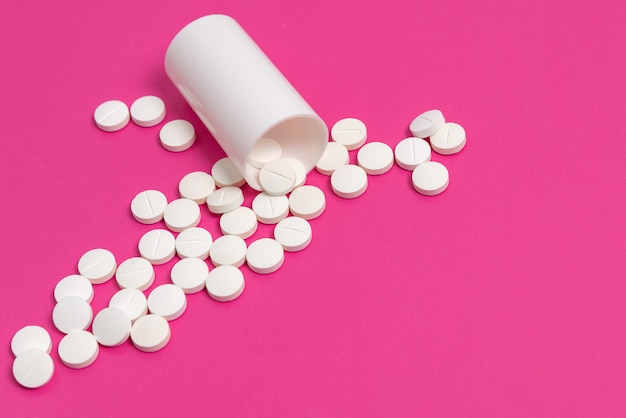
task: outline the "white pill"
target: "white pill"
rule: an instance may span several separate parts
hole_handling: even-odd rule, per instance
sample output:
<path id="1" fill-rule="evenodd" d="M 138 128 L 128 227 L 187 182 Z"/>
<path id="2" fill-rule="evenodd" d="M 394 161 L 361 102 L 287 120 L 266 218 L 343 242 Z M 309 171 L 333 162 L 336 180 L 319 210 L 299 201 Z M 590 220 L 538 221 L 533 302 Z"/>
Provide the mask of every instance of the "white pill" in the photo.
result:
<path id="1" fill-rule="evenodd" d="M 361 167 L 354 165 L 348 165 L 340 167 L 334 171 L 331 177 L 331 184 L 333 192 L 338 196 L 347 199 L 355 198 L 361 195 L 366 191 L 368 184 L 367 174 Z"/>
<path id="2" fill-rule="evenodd" d="M 179 192 L 181 197 L 193 200 L 198 204 L 205 204 L 208 196 L 215 191 L 216 186 L 212 176 L 204 171 L 199 171 L 189 173 L 183 177 L 179 183 Z"/>
<path id="3" fill-rule="evenodd" d="M 96 359 L 99 353 L 99 348 L 98 343 L 94 335 L 86 331 L 75 331 L 68 334 L 61 339 L 58 348 L 58 353 L 61 360 L 67 367 L 78 369 L 84 368 L 92 364 Z"/>
<path id="4" fill-rule="evenodd" d="M 185 120 L 178 119 L 167 122 L 160 130 L 159 137 L 162 146 L 167 150 L 173 152 L 181 152 L 186 150 L 192 146 L 196 139 L 195 129 L 191 123 Z"/>
<path id="5" fill-rule="evenodd" d="M 175 253 L 175 238 L 172 233 L 164 229 L 153 229 L 153 230 L 146 232 L 141 238 L 138 244 L 140 255 L 154 265 L 158 265 L 166 263 L 174 257 Z"/>
<path id="6" fill-rule="evenodd" d="M 281 159 L 288 161 L 294 166 L 296 176 L 296 180 L 293 188 L 302 186 L 305 182 L 307 173 L 305 167 L 301 161 L 295 158 L 291 157 L 285 157 Z"/>
<path id="7" fill-rule="evenodd" d="M 164 212 L 164 220 L 167 227 L 174 232 L 180 232 L 186 229 L 197 226 L 199 224 L 201 217 L 200 209 L 197 203 L 190 199 L 183 198 L 174 200 L 168 204 Z"/>
<path id="8" fill-rule="evenodd" d="M 438 162 L 430 161 L 419 165 L 415 169 L 412 174 L 412 182 L 415 190 L 424 195 L 433 196 L 441 193 L 448 187 L 449 181 L 449 173 L 445 166 Z"/>
<path id="9" fill-rule="evenodd" d="M 131 331 L 131 339 L 136 348 L 144 352 L 154 352 L 159 350 L 166 346 L 170 339 L 171 335 L 170 327 L 168 321 L 159 315 L 150 314 L 137 319 L 133 325 Z"/>
<path id="10" fill-rule="evenodd" d="M 209 273 L 209 268 L 205 261 L 197 258 L 186 258 L 179 261 L 173 266 L 170 274 L 172 283 L 179 287 L 187 294 L 192 294 L 202 290 L 205 286 L 206 280 Z"/>
<path id="11" fill-rule="evenodd" d="M 410 137 L 404 139 L 397 144 L 394 151 L 395 156 L 395 160 L 398 166 L 406 170 L 412 171 L 420 164 L 431 160 L 431 148 L 427 141 L 423 139 L 415 137 Z"/>
<path id="12" fill-rule="evenodd" d="M 294 165 L 290 161 L 283 159 L 278 159 L 265 164 L 261 170 L 259 176 L 259 181 L 264 191 L 271 195 L 284 195 L 290 192 L 294 188 L 296 181 L 296 173 Z"/>
<path id="13" fill-rule="evenodd" d="M 109 307 L 120 309 L 125 312 L 132 322 L 140 317 L 146 314 L 148 310 L 147 305 L 147 299 L 144 293 L 138 289 L 130 288 L 123 289 L 115 293 L 111 298 L 109 302 Z"/>
<path id="14" fill-rule="evenodd" d="M 354 118 L 345 118 L 335 123 L 331 129 L 331 136 L 334 141 L 342 144 L 349 150 L 355 150 L 364 144 L 367 138 L 367 132 L 366 125 L 361 120 Z"/>
<path id="15" fill-rule="evenodd" d="M 52 359 L 48 353 L 44 350 L 32 348 L 22 351 L 14 360 L 12 370 L 13 375 L 16 381 L 25 388 L 38 388 L 48 383 L 51 379 L 54 373 L 54 364 Z"/>
<path id="16" fill-rule="evenodd" d="M 256 232 L 258 225 L 257 217 L 253 210 L 244 206 L 240 206 L 234 210 L 223 214 L 220 218 L 220 226 L 221 230 L 224 235 L 236 235 L 244 239 L 248 238 Z"/>
<path id="17" fill-rule="evenodd" d="M 99 105 L 94 112 L 94 119 L 97 126 L 103 131 L 110 132 L 118 131 L 127 125 L 130 119 L 130 115 L 129 110 L 126 104 L 118 100 L 110 100 Z"/>
<path id="18" fill-rule="evenodd" d="M 422 138 L 427 138 L 434 134 L 442 128 L 445 122 L 445 118 L 443 114 L 440 110 L 429 110 L 416 117 L 410 124 L 409 129 L 415 137 Z"/>
<path id="19" fill-rule="evenodd" d="M 464 128 L 458 124 L 451 122 L 446 122 L 441 130 L 430 136 L 430 144 L 433 150 L 438 153 L 444 155 L 449 155 L 457 153 L 463 149 L 466 143 L 466 134 Z"/>
<path id="20" fill-rule="evenodd" d="M 100 311 L 95 317 L 92 326 L 92 332 L 96 339 L 101 345 L 113 347 L 123 344 L 130 337 L 131 323 L 131 319 L 125 311 L 115 307 L 107 307 Z"/>
<path id="21" fill-rule="evenodd" d="M 187 304 L 186 296 L 183 290 L 174 284 L 164 284 L 158 286 L 152 290 L 147 299 L 148 305 L 148 310 L 153 314 L 161 316 L 169 321 L 179 318 L 185 311 Z"/>
<path id="22" fill-rule="evenodd" d="M 316 170 L 322 174 L 330 176 L 338 167 L 349 164 L 349 153 L 347 148 L 343 144 L 336 142 L 329 142 L 321 158 L 315 166 Z"/>
<path id="23" fill-rule="evenodd" d="M 167 204 L 167 198 L 163 193 L 157 190 L 148 190 L 138 193 L 131 202 L 131 212 L 135 220 L 143 224 L 153 224 L 158 222 L 163 218 L 163 214 Z"/>
<path id="24" fill-rule="evenodd" d="M 54 290 L 54 297 L 57 302 L 68 296 L 77 296 L 89 303 L 93 300 L 94 292 L 92 283 L 86 278 L 80 275 L 73 274 L 65 277 L 58 282 Z"/>
<path id="25" fill-rule="evenodd" d="M 194 258 L 205 259 L 208 257 L 210 248 L 213 242 L 211 233 L 205 229 L 200 227 L 193 227 L 183 231 L 175 238 L 175 243 L 177 255 L 181 258 Z"/>
<path id="26" fill-rule="evenodd" d="M 213 192 L 207 199 L 207 208 L 213 213 L 220 214 L 232 211 L 243 204 L 244 198 L 242 190 L 237 187 L 224 187 Z"/>
<path id="27" fill-rule="evenodd" d="M 284 261 L 284 250 L 281 244 L 273 238 L 262 238 L 251 243 L 248 247 L 246 255 L 246 260 L 249 268 L 253 271 L 260 274 L 269 274 L 279 269 L 282 265 Z"/>
<path id="28" fill-rule="evenodd" d="M 394 159 L 394 152 L 387 144 L 380 142 L 371 142 L 364 145 L 357 153 L 357 161 L 359 166 L 369 175 L 380 175 L 385 173 L 390 170 L 393 165 Z"/>
<path id="29" fill-rule="evenodd" d="M 143 291 L 150 287 L 154 283 L 155 273 L 152 264 L 146 259 L 142 257 L 132 257 L 121 263 L 118 267 L 115 275 L 117 283 L 121 289 L 131 288 Z"/>
<path id="30" fill-rule="evenodd" d="M 255 197 L 252 202 L 252 208 L 259 222 L 266 224 L 274 224 L 285 218 L 289 212 L 289 199 L 285 196 L 273 196 L 263 192 Z"/>
<path id="31" fill-rule="evenodd" d="M 250 164 L 258 168 L 262 168 L 266 164 L 281 157 L 282 153 L 282 148 L 280 143 L 270 138 L 261 138 L 253 147 L 247 158 Z"/>
<path id="32" fill-rule="evenodd" d="M 132 119 L 135 124 L 141 127 L 151 127 L 157 125 L 164 119 L 166 111 L 164 101 L 155 96 L 147 95 L 139 98 L 132 103 L 130 109 L 130 114 Z"/>
<path id="33" fill-rule="evenodd" d="M 236 267 L 243 265 L 245 258 L 247 247 L 245 242 L 241 237 L 234 235 L 224 235 L 215 240 L 212 245 L 209 254 L 212 262 L 215 266 L 226 265 L 232 265 Z"/>
<path id="34" fill-rule="evenodd" d="M 234 163 L 228 156 L 217 161 L 213 166 L 211 170 L 211 174 L 217 186 L 221 188 L 232 186 L 239 187 L 245 183 L 244 177 Z"/>
<path id="35" fill-rule="evenodd" d="M 293 216 L 280 221 L 274 228 L 274 237 L 282 246 L 285 251 L 292 252 L 301 251 L 309 245 L 312 239 L 312 229 L 310 223 L 304 218 Z"/>
<path id="36" fill-rule="evenodd" d="M 218 266 L 210 272 L 206 282 L 206 289 L 211 298 L 220 302 L 226 302 L 234 300 L 241 295 L 245 287 L 245 280 L 242 272 L 236 267 L 228 265 Z"/>
<path id="37" fill-rule="evenodd" d="M 326 205 L 325 196 L 322 190 L 315 186 L 309 185 L 305 185 L 293 190 L 289 197 L 289 204 L 290 212 L 294 215 L 309 220 L 316 218 L 324 212 Z"/>
<path id="38" fill-rule="evenodd" d="M 49 333 L 42 327 L 35 325 L 30 325 L 22 328 L 15 333 L 11 341 L 11 349 L 14 355 L 17 356 L 24 351 L 28 349 L 38 349 L 50 353 L 52 348 L 52 342 Z"/>
<path id="39" fill-rule="evenodd" d="M 98 247 L 87 252 L 79 259 L 78 266 L 79 273 L 86 278 L 93 284 L 98 284 L 106 282 L 114 275 L 117 265 L 114 255 L 109 251 Z"/>
<path id="40" fill-rule="evenodd" d="M 58 330 L 66 334 L 74 331 L 87 329 L 91 323 L 93 315 L 93 312 L 90 304 L 80 297 L 74 296 L 69 296 L 60 300 L 55 306 L 53 310 L 53 323 Z"/>

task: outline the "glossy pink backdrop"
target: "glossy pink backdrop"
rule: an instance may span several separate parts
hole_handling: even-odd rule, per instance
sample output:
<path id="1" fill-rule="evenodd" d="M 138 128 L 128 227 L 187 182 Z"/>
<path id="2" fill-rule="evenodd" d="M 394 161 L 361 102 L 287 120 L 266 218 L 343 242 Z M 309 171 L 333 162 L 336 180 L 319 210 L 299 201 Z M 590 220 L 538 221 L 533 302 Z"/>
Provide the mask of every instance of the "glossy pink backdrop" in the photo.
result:
<path id="1" fill-rule="evenodd" d="M 626 415 L 626 272 L 624 136 L 626 11 L 620 2 L 562 1 L 536 2 L 388 1 L 384 2 L 330 1 L 162 1 L 52 2 L 42 1 L 7 3 L 0 15 L 1 214 L 2 230 L 0 313 L 0 416 L 101 416 L 410 417 L 511 416 L 617 417 Z M 210 13 L 226 13 L 237 19 L 329 126 L 342 117 L 358 117 L 368 125 L 369 138 L 394 145 L 409 134 L 408 123 L 420 112 L 436 107 L 467 130 L 468 145 L 459 155 L 433 158 L 449 167 L 451 187 L 439 197 L 425 198 L 412 190 L 409 173 L 396 167 L 381 177 L 371 177 L 368 191 L 351 202 L 332 195 L 327 178 L 315 173 L 308 180 L 327 191 L 326 214 L 312 222 L 315 237 L 307 251 L 286 255 L 285 265 L 275 274 L 261 277 L 244 268 L 247 287 L 241 298 L 225 305 L 212 301 L 205 292 L 189 296 L 186 314 L 171 323 L 172 339 L 167 347 L 154 355 L 138 352 L 130 342 L 118 348 L 102 348 L 96 363 L 78 372 L 61 365 L 55 349 L 62 336 L 52 325 L 53 289 L 59 279 L 75 272 L 79 256 L 93 247 L 109 248 L 120 261 L 137 254 L 136 242 L 150 227 L 136 223 L 129 214 L 130 199 L 141 190 L 155 188 L 176 199 L 178 182 L 188 171 L 207 170 L 224 154 L 165 76 L 164 53 L 173 36 L 189 21 Z M 170 118 L 188 118 L 198 130 L 198 143 L 182 154 L 167 153 L 157 142 L 158 129 L 129 126 L 117 133 L 100 132 L 91 119 L 100 102 L 115 98 L 129 103 L 147 93 L 164 98 Z M 26 324 L 40 324 L 52 333 L 56 372 L 50 384 L 37 390 L 25 390 L 12 380 L 9 342 L 14 332 Z M 96 287 L 95 312 L 105 306 L 117 287 L 114 280 Z M 217 218 L 203 208 L 202 225 L 217 234 Z M 171 263 L 157 268 L 156 284 L 168 282 Z M 272 230 L 263 227 L 256 237 L 268 236 Z"/>

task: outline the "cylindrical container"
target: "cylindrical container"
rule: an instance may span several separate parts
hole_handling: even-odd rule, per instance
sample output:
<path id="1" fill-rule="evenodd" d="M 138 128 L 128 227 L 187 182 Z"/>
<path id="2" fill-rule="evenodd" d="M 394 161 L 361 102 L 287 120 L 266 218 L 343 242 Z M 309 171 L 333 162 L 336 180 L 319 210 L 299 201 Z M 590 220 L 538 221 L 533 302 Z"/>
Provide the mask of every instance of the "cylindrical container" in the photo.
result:
<path id="1" fill-rule="evenodd" d="M 233 161 L 253 188 L 259 189 L 258 178 L 259 169 L 248 163 L 248 155 L 255 144 L 263 137 L 274 139 L 282 145 L 282 157 L 294 157 L 301 161 L 308 172 L 312 169 L 322 156 L 328 140 L 328 129 L 326 125 L 237 22 L 227 15 L 209 15 L 191 22 L 178 33 L 168 47 L 165 58 L 165 68 L 169 77 L 226 153 Z"/>

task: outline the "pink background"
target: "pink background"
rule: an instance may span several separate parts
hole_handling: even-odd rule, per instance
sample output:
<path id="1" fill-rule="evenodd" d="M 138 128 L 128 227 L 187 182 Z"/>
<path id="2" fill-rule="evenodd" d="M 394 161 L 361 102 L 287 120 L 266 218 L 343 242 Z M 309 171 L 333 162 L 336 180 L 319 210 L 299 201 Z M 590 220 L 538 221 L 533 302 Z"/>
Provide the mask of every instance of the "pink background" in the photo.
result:
<path id="1" fill-rule="evenodd" d="M 507 416 L 617 417 L 626 415 L 626 269 L 624 104 L 626 100 L 625 8 L 617 1 L 496 2 L 492 1 L 272 1 L 39 1 L 6 3 L 0 16 L 0 88 L 2 265 L 0 300 L 0 416 L 193 416 L 412 417 Z M 286 255 L 285 265 L 275 274 L 260 277 L 243 267 L 247 286 L 241 298 L 225 305 L 212 301 L 205 292 L 189 296 L 186 314 L 171 323 L 172 340 L 164 350 L 153 354 L 140 353 L 129 342 L 118 348 L 102 348 L 96 363 L 78 372 L 61 365 L 55 349 L 62 336 L 52 325 L 53 289 L 60 278 L 75 273 L 79 257 L 94 246 L 111 249 L 119 261 L 137 255 L 136 242 L 150 227 L 136 223 L 129 214 L 129 201 L 142 189 L 157 188 L 174 200 L 180 178 L 192 170 L 207 170 L 224 154 L 165 76 L 163 58 L 170 39 L 189 21 L 210 13 L 226 13 L 238 20 L 329 126 L 342 117 L 358 117 L 368 125 L 369 138 L 394 145 L 409 134 L 407 126 L 417 114 L 435 107 L 467 129 L 468 145 L 459 155 L 432 157 L 448 166 L 452 180 L 446 193 L 432 199 L 415 193 L 410 184 L 410 173 L 396 167 L 381 177 L 371 177 L 368 191 L 357 200 L 341 200 L 331 193 L 328 178 L 313 172 L 308 181 L 326 190 L 327 211 L 313 222 L 314 239 L 307 251 Z M 99 131 L 91 120 L 95 106 L 108 99 L 131 101 L 149 93 L 165 99 L 169 119 L 188 118 L 198 130 L 198 144 L 182 154 L 167 153 L 157 142 L 158 128 L 129 127 L 112 134 Z M 37 390 L 24 390 L 11 377 L 10 338 L 20 327 L 39 323 L 52 333 L 56 371 L 52 382 Z M 103 308 L 117 288 L 114 280 L 96 287 L 93 311 Z M 217 218 L 203 208 L 203 225 L 217 235 Z M 172 262 L 158 268 L 155 285 L 167 282 Z M 272 230 L 262 227 L 256 236 L 268 236 Z"/>

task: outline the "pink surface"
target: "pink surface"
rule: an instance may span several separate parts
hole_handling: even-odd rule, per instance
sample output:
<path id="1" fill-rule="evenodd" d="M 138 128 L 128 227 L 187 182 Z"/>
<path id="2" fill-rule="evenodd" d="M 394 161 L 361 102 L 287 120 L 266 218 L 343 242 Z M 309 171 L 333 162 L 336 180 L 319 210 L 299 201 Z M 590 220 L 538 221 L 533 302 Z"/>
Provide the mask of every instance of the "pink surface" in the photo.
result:
<path id="1" fill-rule="evenodd" d="M 618 417 L 626 415 L 626 302 L 624 126 L 626 13 L 621 2 L 532 2 L 390 1 L 369 4 L 357 1 L 297 2 L 191 1 L 114 1 L 10 2 L 0 15 L 0 102 L 2 221 L 0 344 L 0 416 L 199 416 L 411 417 L 508 416 Z M 268 277 L 244 269 L 247 287 L 241 298 L 225 305 L 212 301 L 205 292 L 189 296 L 187 313 L 171 323 L 173 338 L 164 350 L 150 355 L 137 351 L 130 342 L 116 348 L 102 348 L 96 363 L 78 372 L 61 365 L 55 350 L 62 335 L 52 327 L 53 289 L 60 278 L 75 273 L 79 256 L 93 247 L 106 247 L 121 261 L 137 254 L 137 239 L 151 227 L 137 224 L 129 214 L 130 199 L 142 189 L 157 188 L 174 200 L 179 179 L 189 171 L 207 169 L 224 155 L 168 80 L 162 64 L 168 42 L 187 22 L 209 13 L 226 13 L 236 18 L 329 125 L 343 117 L 358 117 L 367 123 L 370 138 L 393 146 L 408 134 L 408 124 L 418 113 L 434 107 L 466 128 L 469 144 L 459 155 L 433 157 L 447 166 L 452 177 L 448 191 L 431 199 L 412 191 L 409 173 L 395 166 L 387 175 L 372 177 L 365 195 L 349 202 L 332 195 L 327 178 L 316 173 L 308 181 L 325 189 L 329 206 L 323 216 L 313 221 L 314 239 L 307 251 L 287 255 L 283 268 Z M 101 133 L 92 122 L 93 109 L 103 101 L 115 98 L 129 103 L 146 93 L 163 97 L 169 110 L 166 119 L 187 118 L 198 128 L 198 143 L 182 154 L 167 153 L 157 142 L 158 129 L 129 126 L 117 133 Z M 26 324 L 40 324 L 52 333 L 56 371 L 52 382 L 39 390 L 25 390 L 12 379 L 10 341 L 13 333 Z M 114 280 L 96 287 L 95 312 L 105 306 L 117 287 Z M 217 233 L 217 219 L 204 208 L 202 225 Z M 168 282 L 171 263 L 157 268 L 157 284 Z M 271 234 L 266 227 L 256 237 Z"/>

